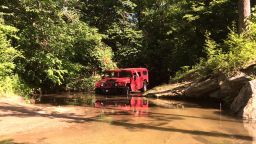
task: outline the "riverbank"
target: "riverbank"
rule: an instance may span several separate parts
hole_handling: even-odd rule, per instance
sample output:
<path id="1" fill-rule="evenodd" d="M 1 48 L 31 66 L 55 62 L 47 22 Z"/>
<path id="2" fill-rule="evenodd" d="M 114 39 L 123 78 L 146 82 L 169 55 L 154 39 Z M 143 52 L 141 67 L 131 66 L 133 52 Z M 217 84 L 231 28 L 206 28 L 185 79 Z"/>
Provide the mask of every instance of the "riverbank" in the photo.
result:
<path id="1" fill-rule="evenodd" d="M 180 96 L 178 97 L 197 99 L 203 99 L 216 100 L 222 102 L 226 109 L 230 111 L 233 115 L 241 117 L 251 120 L 256 120 L 256 104 L 253 102 L 256 101 L 256 85 L 255 72 L 256 64 L 252 64 L 237 72 L 232 76 L 227 76 L 223 74 L 214 75 L 206 77 L 200 78 L 199 79 L 195 77 L 185 78 L 179 82 L 158 86 L 144 93 L 144 96 L 148 97 L 167 98 L 175 97 Z"/>

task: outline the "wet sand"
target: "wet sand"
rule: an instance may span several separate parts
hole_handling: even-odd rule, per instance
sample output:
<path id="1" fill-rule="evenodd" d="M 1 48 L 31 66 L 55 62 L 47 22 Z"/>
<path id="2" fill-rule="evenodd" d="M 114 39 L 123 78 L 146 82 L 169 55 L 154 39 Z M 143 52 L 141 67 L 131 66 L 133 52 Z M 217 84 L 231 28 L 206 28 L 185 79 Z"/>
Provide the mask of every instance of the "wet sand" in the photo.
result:
<path id="1" fill-rule="evenodd" d="M 206 108 L 196 104 L 178 101 L 167 101 L 134 97 L 130 99 L 113 97 L 111 98 L 101 97 L 96 99 L 94 107 L 84 106 L 73 106 L 69 105 L 63 106 L 55 106 L 47 104 L 33 105 L 0 101 L 0 144 L 6 143 L 51 144 L 122 144 L 129 144 L 133 143 L 138 144 L 213 144 L 253 144 L 254 127 L 247 123 L 243 123 L 243 121 L 236 118 L 229 117 L 221 114 L 219 109 L 213 108 Z"/>

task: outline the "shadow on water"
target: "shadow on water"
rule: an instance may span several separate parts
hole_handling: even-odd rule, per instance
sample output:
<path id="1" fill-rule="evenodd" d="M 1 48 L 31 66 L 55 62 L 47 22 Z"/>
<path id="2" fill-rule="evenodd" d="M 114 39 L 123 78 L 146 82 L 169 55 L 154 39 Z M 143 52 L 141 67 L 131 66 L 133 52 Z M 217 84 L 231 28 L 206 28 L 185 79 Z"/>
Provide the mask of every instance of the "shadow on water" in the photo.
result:
<path id="1" fill-rule="evenodd" d="M 115 121 L 111 121 L 111 125 L 120 126 L 124 127 L 128 129 L 144 129 L 161 131 L 166 132 L 175 132 L 200 136 L 205 136 L 218 137 L 234 139 L 234 138 L 242 140 L 250 141 L 254 138 L 253 137 L 245 135 L 235 134 L 229 134 L 218 132 L 213 131 L 211 132 L 199 130 L 189 130 L 177 128 L 169 127 L 165 127 L 159 126 L 159 124 L 154 125 L 150 125 L 142 123 L 132 123 L 128 121 L 122 120 L 113 120 Z M 97 122 L 104 123 L 109 123 L 109 121 L 105 121 L 101 119 L 99 119 L 99 116 L 93 117 L 83 117 L 75 115 L 65 114 L 44 114 L 38 113 L 33 110 L 28 109 L 19 107 L 7 106 L 3 107 L 0 107 L 1 110 L 5 109 L 9 111 L 19 112 L 18 113 L 17 115 L 11 115 L 14 116 L 21 117 L 40 116 L 44 117 L 57 118 L 65 119 L 68 121 L 66 122 L 75 123 Z M 4 142 L 8 144 L 14 142 L 11 140 L 7 140 L 5 141 L 1 141 L 3 144 Z M 169 121 L 172 120 L 169 118 L 164 120 Z M 1 115 L 1 117 L 5 116 L 6 115 Z"/>
<path id="2" fill-rule="evenodd" d="M 93 106 L 95 102 L 96 98 L 97 97 L 93 94 L 75 93 L 60 95 L 51 94 L 47 95 L 43 95 L 37 103 L 44 104 L 61 105 L 72 105 L 83 106 L 81 105 Z"/>
<path id="3" fill-rule="evenodd" d="M 248 121 L 245 120 L 243 124 L 244 126 L 244 127 L 253 138 L 253 140 L 252 144 L 256 144 L 256 121 L 254 121 L 248 120 L 250 121 L 246 120 Z"/>
<path id="4" fill-rule="evenodd" d="M 223 115 L 231 117 L 232 116 L 223 112 L 219 109 L 219 105 L 218 101 L 214 101 L 203 99 L 185 99 L 181 97 L 174 97 L 170 99 L 165 99 L 163 100 L 143 97 L 141 93 L 133 93 L 129 96 L 125 95 L 96 95 L 93 93 L 72 93 L 74 94 L 58 95 L 46 95 L 42 96 L 40 103 L 42 104 L 63 105 L 68 105 L 87 106 L 104 109 L 115 110 L 119 110 L 114 112 L 116 113 L 111 112 L 109 113 L 105 112 L 105 114 L 118 115 L 126 115 L 131 114 L 129 115 L 144 116 L 149 116 L 147 115 L 158 117 L 156 116 L 163 117 L 179 117 L 179 119 L 185 118 L 202 119 L 220 121 L 220 119 L 218 118 L 206 117 L 202 117 L 190 115 L 186 115 L 169 113 L 157 112 L 149 111 L 149 108 L 153 108 L 155 107 L 167 109 L 176 109 L 199 108 L 204 109 L 211 108 L 215 108 L 216 110 L 214 113 L 217 115 Z M 221 121 L 224 121 L 241 123 L 243 121 L 240 119 L 222 119 Z"/>
<path id="5" fill-rule="evenodd" d="M 46 117 L 54 119 L 63 119 L 67 122 L 72 123 L 108 123 L 115 126 L 120 126 L 125 128 L 129 130 L 135 130 L 137 129 L 142 130 L 144 129 L 149 130 L 153 130 L 165 132 L 173 132 L 192 135 L 197 136 L 209 136 L 214 137 L 234 139 L 234 138 L 247 141 L 252 141 L 253 137 L 246 135 L 234 133 L 231 134 L 223 132 L 213 131 L 208 131 L 196 129 L 197 130 L 184 129 L 180 127 L 175 127 L 164 125 L 175 120 L 185 120 L 186 118 L 201 119 L 211 120 L 215 121 L 220 120 L 215 118 L 207 117 L 203 117 L 188 115 L 176 114 L 170 113 L 163 111 L 159 112 L 150 110 L 150 100 L 139 95 L 132 95 L 128 97 L 124 96 L 102 96 L 90 95 L 76 94 L 64 98 L 60 96 L 54 98 L 50 98 L 50 96 L 43 97 L 41 103 L 51 103 L 51 102 L 55 105 L 64 104 L 85 105 L 89 105 L 94 107 L 97 109 L 105 111 L 104 115 L 100 114 L 95 116 L 85 117 L 80 115 L 65 113 L 53 113 L 49 114 L 45 113 L 38 113 L 36 109 L 30 109 L 23 107 L 7 105 L 0 107 L 0 110 L 5 111 L 11 111 L 17 114 L 12 114 L 11 116 L 22 117 L 26 117 L 37 116 Z M 126 115 L 141 116 L 145 116 L 150 118 L 148 120 L 156 122 L 157 123 L 135 123 L 129 119 L 125 119 Z M 123 119 L 119 119 L 105 120 L 103 116 L 114 116 L 117 115 L 125 115 Z M 11 140 L 4 141 L 0 141 L 0 144 L 11 143 L 15 143 Z M 0 117 L 9 116 L 8 114 L 2 114 Z M 110 112 L 113 110 L 115 112 Z"/>
<path id="6" fill-rule="evenodd" d="M 18 143 L 13 141 L 15 140 L 11 139 L 5 139 L 7 140 L 2 140 L 1 139 L 0 144 L 26 144 L 24 143 Z"/>
<path id="7" fill-rule="evenodd" d="M 45 95 L 41 96 L 40 100 L 35 103 L 38 103 L 43 104 L 62 105 L 74 105 L 83 106 L 81 105 L 90 106 L 95 106 L 95 104 L 97 105 L 101 100 L 101 103 L 105 103 L 105 105 L 113 105 L 111 104 L 120 105 L 134 103 L 134 101 L 138 101 L 136 100 L 142 98 L 144 99 L 141 93 L 134 93 L 130 95 L 97 95 L 93 93 L 72 93 L 74 94 L 69 94 L 59 95 L 53 94 Z M 139 97 L 141 98 L 136 98 Z"/>
<path id="8" fill-rule="evenodd" d="M 173 100 L 174 101 L 186 102 L 187 104 L 186 108 L 187 107 L 194 107 L 207 109 L 208 108 L 214 108 L 218 109 L 220 105 L 220 103 L 222 103 L 220 99 L 210 98 L 206 97 L 204 98 L 202 97 L 198 98 L 194 97 L 178 96 L 174 96 L 170 97 L 164 97 L 160 99 L 169 101 Z"/>
<path id="9" fill-rule="evenodd" d="M 174 132 L 193 135 L 196 136 L 207 136 L 225 138 L 233 139 L 234 138 L 247 141 L 252 141 L 253 137 L 252 136 L 234 133 L 229 134 L 229 133 L 214 131 L 206 131 L 197 129 L 195 130 L 184 129 L 179 127 L 171 127 L 167 125 L 169 123 L 173 121 L 183 120 L 188 121 L 195 119 L 196 120 L 207 120 L 211 122 L 218 122 L 221 120 L 215 116 L 210 116 L 204 115 L 204 116 L 182 113 L 183 109 L 198 108 L 203 110 L 203 106 L 200 106 L 200 101 L 198 105 L 198 103 L 187 102 L 187 101 L 183 103 L 183 99 L 163 100 L 152 99 L 146 98 L 141 95 L 136 93 L 129 96 L 115 96 L 109 95 L 105 96 L 92 94 L 74 93 L 75 94 L 63 95 L 48 95 L 42 96 L 40 103 L 46 104 L 59 105 L 71 105 L 88 106 L 92 107 L 102 112 L 92 117 L 84 117 L 79 115 L 73 114 L 66 114 L 58 113 L 46 114 L 38 113 L 36 110 L 28 109 L 21 107 L 16 107 L 10 106 L 0 107 L 0 110 L 4 110 L 13 111 L 18 114 L 12 116 L 22 117 L 37 116 L 66 119 L 64 120 L 71 123 L 81 123 L 92 122 L 109 123 L 115 126 L 120 126 L 126 128 L 130 130 L 140 130 L 144 129 L 161 131 L 166 132 Z M 134 117 L 146 117 L 150 124 L 146 123 L 135 123 L 130 120 Z M 222 122 L 233 123 L 233 125 L 242 124 L 242 120 L 230 119 L 221 119 Z M 181 111 L 181 113 L 171 113 L 172 109 L 177 109 Z M 111 119 L 107 120 L 108 117 L 122 117 L 119 119 Z M 201 102 L 206 105 L 207 101 Z M 9 115 L 0 115 L 0 117 L 7 116 Z M 162 109 L 159 112 L 158 109 Z M 205 109 L 209 108 L 209 106 Z"/>

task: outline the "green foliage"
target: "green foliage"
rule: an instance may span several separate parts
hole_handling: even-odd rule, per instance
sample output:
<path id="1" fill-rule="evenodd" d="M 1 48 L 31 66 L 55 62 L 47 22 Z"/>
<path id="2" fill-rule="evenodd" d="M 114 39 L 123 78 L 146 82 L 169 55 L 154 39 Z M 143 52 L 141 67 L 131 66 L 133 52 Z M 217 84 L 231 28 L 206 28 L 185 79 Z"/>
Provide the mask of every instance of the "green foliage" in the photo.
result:
<path id="1" fill-rule="evenodd" d="M 236 25 L 237 15 L 237 2 L 230 0 L 149 0 L 145 1 L 131 0 L 63 0 L 56 1 L 12 0 L 1 0 L 0 10 L 4 15 L 5 25 L 2 19 L 0 24 L 0 76 L 3 81 L 10 79 L 18 79 L 17 83 L 28 85 L 33 89 L 42 88 L 44 90 L 68 89 L 81 90 L 89 90 L 94 87 L 95 75 L 107 69 L 113 69 L 117 67 L 149 67 L 151 79 L 151 84 L 159 84 L 164 82 L 168 82 L 170 77 L 176 73 L 177 79 L 184 77 L 186 75 L 207 75 L 222 72 L 230 74 L 240 68 L 248 62 L 254 59 L 255 52 L 253 48 L 255 45 L 256 29 L 254 17 L 252 19 L 251 30 L 241 35 L 237 35 L 235 30 L 231 31 L 227 28 Z"/>
<path id="2" fill-rule="evenodd" d="M 186 76 L 187 76 L 191 73 L 193 72 L 189 66 L 185 66 L 181 67 L 182 68 L 178 71 L 177 71 L 174 78 L 171 78 L 172 81 L 177 81 L 185 77 Z"/>
<path id="3" fill-rule="evenodd" d="M 14 35 L 17 31 L 17 29 L 13 27 L 4 24 L 2 17 L 1 19 L 0 17 L 0 80 L 4 77 L 12 74 L 13 70 L 15 67 L 15 66 L 14 62 L 13 62 L 15 58 L 21 55 L 18 51 L 11 46 L 10 40 L 8 40 L 8 36 L 14 37 Z"/>
<path id="4" fill-rule="evenodd" d="M 24 95 L 22 96 L 28 95 L 31 93 L 31 89 L 25 85 L 22 81 L 18 76 L 14 74 L 13 70 L 15 69 L 16 65 L 14 61 L 17 57 L 21 57 L 21 52 L 17 51 L 14 47 L 12 47 L 10 38 L 16 38 L 17 40 L 17 36 L 15 35 L 18 30 L 14 27 L 10 26 L 4 24 L 4 22 L 2 18 L 0 18 L 0 97 L 3 96 L 20 95 Z"/>
<path id="5" fill-rule="evenodd" d="M 238 34 L 233 31 L 230 32 L 226 40 L 225 39 L 223 43 L 218 44 L 207 36 L 208 38 L 205 45 L 205 50 L 207 54 L 207 58 L 203 59 L 196 65 L 191 69 L 184 71 L 183 69 L 176 73 L 176 78 L 174 79 L 179 79 L 183 78 L 187 76 L 192 72 L 198 74 L 196 75 L 201 77 L 209 75 L 222 73 L 228 76 L 232 75 L 233 74 L 242 68 L 249 63 L 255 61 L 256 57 L 256 48 L 255 50 L 256 44 L 256 37 L 254 37 L 256 33 L 256 29 L 255 24 L 253 21 L 250 26 L 250 30 L 242 34 Z"/>
<path id="6" fill-rule="evenodd" d="M 14 80 L 13 82 L 13 78 L 9 76 L 4 76 L 6 77 L 2 77 L 0 81 L 0 97 L 6 96 L 10 96 L 15 95 L 14 93 L 15 89 L 14 91 L 15 88 L 14 88 L 16 84 Z"/>
<path id="7" fill-rule="evenodd" d="M 3 96 L 22 96 L 28 98 L 30 97 L 30 94 L 32 94 L 33 90 L 27 85 L 25 83 L 22 79 L 20 79 L 18 75 L 10 75 L 12 76 L 7 76 L 1 79 L 0 82 L 0 97 Z"/>
<path id="8" fill-rule="evenodd" d="M 252 29 L 246 33 L 240 35 L 235 33 L 236 32 L 231 31 L 224 43 L 220 45 L 218 45 L 214 42 L 211 40 L 207 40 L 205 49 L 206 48 L 208 56 L 208 59 L 204 62 L 205 68 L 214 73 L 222 73 L 222 72 L 228 75 L 240 69 L 247 64 L 255 60 L 256 51 L 255 47 L 256 47 L 256 38 L 251 36 L 256 34 L 255 28 L 252 27 Z"/>
<path id="9" fill-rule="evenodd" d="M 222 41 L 217 41 L 212 39 L 213 35 L 206 34 L 206 39 L 204 49 L 207 57 L 201 59 L 199 63 L 193 66 L 192 68 L 185 71 L 183 69 L 177 72 L 176 75 L 175 80 L 183 79 L 183 78 L 187 77 L 192 74 L 197 77 L 202 77 L 222 73 L 228 76 L 232 75 L 245 66 L 250 63 L 255 62 L 256 58 L 256 19 L 255 8 L 253 8 L 252 16 L 248 30 L 241 34 L 237 34 L 235 29 L 230 31 L 226 39 L 222 39 Z"/>
<path id="10" fill-rule="evenodd" d="M 139 57 L 139 53 L 141 52 L 142 46 L 141 42 L 142 36 L 142 32 L 133 27 L 129 25 L 127 25 L 124 27 L 121 26 L 115 23 L 113 23 L 113 25 L 107 30 L 108 40 L 108 41 L 112 41 L 116 43 L 113 45 L 111 45 L 113 49 L 115 49 L 114 54 L 115 52 L 115 60 L 119 62 L 119 65 L 124 66 L 131 66 L 131 64 L 135 64 Z"/>
<path id="11" fill-rule="evenodd" d="M 114 68 L 115 64 L 112 60 L 113 55 L 111 49 L 102 42 L 102 39 L 106 37 L 105 35 L 99 33 L 97 29 L 89 26 L 84 22 L 80 20 L 80 14 L 78 10 L 74 8 L 76 5 L 80 5 L 80 2 L 75 0 L 67 1 L 29 1 L 25 0 L 12 2 L 4 1 L 7 8 L 6 11 L 11 14 L 5 16 L 6 21 L 21 29 L 18 34 L 20 38 L 16 44 L 19 45 L 18 49 L 23 52 L 25 58 L 20 58 L 16 60 L 18 66 L 16 70 L 25 81 L 27 83 L 35 88 L 54 89 L 60 87 L 65 87 L 75 79 L 83 77 L 85 79 L 90 78 L 95 71 L 101 71 L 107 69 Z"/>
<path id="12" fill-rule="evenodd" d="M 142 47 L 142 40 L 143 36 L 141 31 L 138 26 L 138 21 L 136 17 L 136 12 L 135 8 L 137 7 L 136 3 L 131 0 L 117 0 L 113 1 L 109 0 L 98 0 L 86 1 L 82 0 L 83 4 L 81 8 L 82 14 L 82 19 L 87 22 L 92 26 L 97 27 L 101 33 L 105 34 L 108 37 L 104 37 L 104 42 L 112 49 L 114 53 L 113 57 L 114 59 L 120 67 L 126 67 L 139 66 L 138 61 L 140 61 L 139 55 L 141 51 Z"/>
<path id="13" fill-rule="evenodd" d="M 88 78 L 82 78 L 73 80 L 72 82 L 67 85 L 67 88 L 70 89 L 78 91 L 93 91 L 94 89 L 94 88 L 96 81 L 100 80 L 100 76 L 99 75 L 95 75 L 97 76 L 93 76 Z"/>
<path id="14" fill-rule="evenodd" d="M 170 76 L 175 74 L 177 70 L 184 66 L 191 66 L 199 62 L 201 58 L 207 55 L 204 49 L 205 39 L 206 41 L 205 33 L 208 32 L 212 33 L 211 38 L 218 43 L 227 37 L 229 31 L 227 27 L 231 27 L 236 18 L 237 12 L 235 11 L 237 3 L 230 0 L 213 0 L 209 1 L 201 0 L 176 0 L 172 1 L 164 0 L 149 0 L 145 1 L 140 1 L 136 2 L 138 15 L 139 25 L 143 31 L 143 48 L 140 56 L 143 57 L 142 63 L 147 63 L 152 75 L 158 75 L 158 77 L 151 79 L 157 84 L 167 82 Z"/>

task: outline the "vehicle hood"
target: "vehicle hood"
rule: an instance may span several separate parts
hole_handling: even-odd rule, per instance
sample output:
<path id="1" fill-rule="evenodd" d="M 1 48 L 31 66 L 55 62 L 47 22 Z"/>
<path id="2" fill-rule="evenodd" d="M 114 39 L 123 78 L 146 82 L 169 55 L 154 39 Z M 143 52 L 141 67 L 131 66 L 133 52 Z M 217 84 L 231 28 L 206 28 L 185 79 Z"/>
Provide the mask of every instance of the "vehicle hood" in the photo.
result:
<path id="1" fill-rule="evenodd" d="M 122 82 L 126 83 L 130 82 L 130 78 L 128 77 L 126 78 L 106 78 L 99 81 L 98 82 L 102 83 L 115 82 Z"/>

